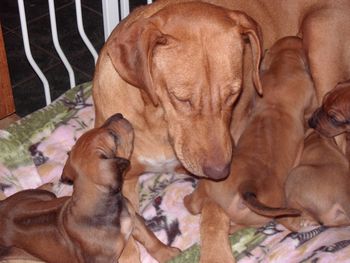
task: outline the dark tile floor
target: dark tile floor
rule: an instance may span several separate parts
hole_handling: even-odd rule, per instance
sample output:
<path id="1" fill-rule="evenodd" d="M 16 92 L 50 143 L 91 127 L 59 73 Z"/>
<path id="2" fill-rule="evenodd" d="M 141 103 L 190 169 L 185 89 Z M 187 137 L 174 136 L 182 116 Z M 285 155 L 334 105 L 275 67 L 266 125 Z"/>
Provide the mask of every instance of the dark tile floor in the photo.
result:
<path id="1" fill-rule="evenodd" d="M 36 110 L 45 106 L 45 101 L 42 83 L 30 65 L 25 56 L 18 11 L 17 1 L 13 0 L 0 0 L 0 18 L 3 31 L 6 50 L 14 96 L 17 114 L 22 117 Z M 48 0 L 25 0 L 26 15 L 32 54 L 37 63 L 48 79 L 50 86 L 52 99 L 56 98 L 69 88 L 69 81 L 68 74 L 64 66 L 55 50 L 51 36 L 50 21 L 48 13 Z M 77 84 L 92 80 L 94 69 L 94 60 L 87 48 L 81 39 L 76 25 L 75 4 L 74 0 L 55 0 L 57 24 L 60 44 L 66 56 L 73 68 Z M 97 51 L 99 51 L 103 45 L 104 41 L 102 8 L 102 4 L 100 0 L 81 0 L 84 24 L 84 28 L 87 35 Z M 144 4 L 143 0 L 133 0 L 130 4 L 131 9 L 140 4 Z"/>

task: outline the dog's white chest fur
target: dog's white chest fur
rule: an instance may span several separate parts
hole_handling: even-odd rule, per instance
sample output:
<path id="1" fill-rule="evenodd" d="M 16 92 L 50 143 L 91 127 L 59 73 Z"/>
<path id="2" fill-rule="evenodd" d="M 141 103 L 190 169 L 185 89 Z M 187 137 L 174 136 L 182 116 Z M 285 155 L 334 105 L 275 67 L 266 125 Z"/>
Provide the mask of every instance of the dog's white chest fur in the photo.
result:
<path id="1" fill-rule="evenodd" d="M 158 156 L 154 158 L 148 158 L 143 156 L 139 156 L 138 160 L 141 164 L 145 165 L 146 169 L 147 172 L 164 173 L 172 173 L 174 172 L 176 167 L 180 165 L 180 163 L 177 158 L 172 158 L 168 159 L 164 156 Z"/>

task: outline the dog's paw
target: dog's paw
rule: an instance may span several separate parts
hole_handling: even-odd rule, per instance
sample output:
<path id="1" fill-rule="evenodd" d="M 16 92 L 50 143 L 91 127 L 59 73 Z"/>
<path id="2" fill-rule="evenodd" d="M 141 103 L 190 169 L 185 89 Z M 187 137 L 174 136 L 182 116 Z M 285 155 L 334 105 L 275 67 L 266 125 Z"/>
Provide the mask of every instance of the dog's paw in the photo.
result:
<path id="1" fill-rule="evenodd" d="M 165 263 L 169 261 L 171 259 L 175 257 L 181 253 L 181 250 L 177 248 L 173 247 L 164 247 L 164 248 L 159 250 L 155 256 L 155 257 L 159 263 Z"/>
<path id="2" fill-rule="evenodd" d="M 193 192 L 192 194 L 186 195 L 183 200 L 184 204 L 184 205 L 189 212 L 194 215 L 201 213 L 202 204 L 198 200 L 197 203 L 195 198 Z"/>
<path id="3" fill-rule="evenodd" d="M 312 218 L 308 217 L 301 216 L 293 218 L 288 218 L 286 219 L 279 223 L 281 223 L 287 228 L 291 231 L 298 232 L 307 227 L 319 226 L 320 225 L 319 222 L 318 222 Z"/>
<path id="4" fill-rule="evenodd" d="M 318 226 L 320 225 L 319 222 L 316 221 L 316 220 L 309 218 L 301 218 L 299 224 L 301 229 L 302 228 L 309 227 Z"/>

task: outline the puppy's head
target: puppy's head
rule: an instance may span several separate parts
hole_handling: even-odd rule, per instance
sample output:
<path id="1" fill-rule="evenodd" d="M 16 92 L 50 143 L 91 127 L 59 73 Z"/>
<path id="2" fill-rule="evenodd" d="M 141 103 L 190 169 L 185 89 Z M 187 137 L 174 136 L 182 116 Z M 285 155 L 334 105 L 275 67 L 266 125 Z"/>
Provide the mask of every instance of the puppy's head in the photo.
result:
<path id="1" fill-rule="evenodd" d="M 350 131 L 350 81 L 339 84 L 332 90 L 324 96 L 322 104 L 313 114 L 309 121 L 309 126 L 315 129 L 323 135 L 329 137 L 333 137 L 342 133 Z"/>
<path id="2" fill-rule="evenodd" d="M 67 182 L 86 181 L 118 192 L 122 186 L 123 175 L 129 164 L 129 160 L 133 147 L 133 129 L 130 123 L 119 113 L 110 117 L 101 127 L 92 129 L 81 136 L 73 147 L 65 164 L 61 178 L 62 182 Z"/>
<path id="3" fill-rule="evenodd" d="M 303 46 L 302 39 L 298 37 L 294 36 L 290 36 L 279 39 L 269 50 L 265 50 L 264 57 L 262 61 L 260 69 L 262 72 L 267 70 L 274 65 L 279 66 L 279 67 L 284 64 L 288 61 L 288 64 L 295 62 L 298 64 L 303 66 L 305 70 L 309 71 L 307 59 Z"/>
<path id="4" fill-rule="evenodd" d="M 164 117 L 168 124 L 168 131 L 170 140 L 177 156 L 186 169 L 197 176 L 221 179 L 228 176 L 232 152 L 232 143 L 230 133 L 230 125 L 233 107 L 241 91 L 243 70 L 242 64 L 245 44 L 242 38 L 249 38 L 252 55 L 252 78 L 258 92 L 262 93 L 258 70 L 261 56 L 260 33 L 258 25 L 249 17 L 242 12 L 228 10 L 211 4 L 198 2 L 187 2 L 170 4 L 148 17 L 142 17 L 129 22 L 122 23 L 116 30 L 116 34 L 109 39 L 106 45 L 108 54 L 117 71 L 124 80 L 141 89 L 155 106 L 163 108 Z"/>

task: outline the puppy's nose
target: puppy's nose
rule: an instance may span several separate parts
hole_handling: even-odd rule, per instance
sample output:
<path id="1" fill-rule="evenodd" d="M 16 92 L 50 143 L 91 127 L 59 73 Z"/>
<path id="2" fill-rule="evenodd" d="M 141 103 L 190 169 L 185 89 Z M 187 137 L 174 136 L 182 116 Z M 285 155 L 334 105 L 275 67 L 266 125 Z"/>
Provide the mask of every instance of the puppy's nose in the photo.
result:
<path id="1" fill-rule="evenodd" d="M 203 168 L 203 172 L 210 178 L 215 180 L 219 180 L 223 179 L 227 177 L 230 171 L 230 163 L 228 163 L 228 164 L 212 166 L 204 166 Z"/>
<path id="2" fill-rule="evenodd" d="M 316 126 L 316 121 L 314 115 L 308 120 L 308 123 L 309 127 L 314 129 Z"/>
<path id="3" fill-rule="evenodd" d="M 74 181 L 62 175 L 60 179 L 60 182 L 65 184 L 72 185 L 73 185 L 74 182 L 72 182 Z"/>
<path id="4" fill-rule="evenodd" d="M 115 157 L 116 161 L 118 165 L 118 168 L 122 171 L 126 170 L 129 166 L 130 165 L 130 161 L 127 159 L 120 157 Z"/>

